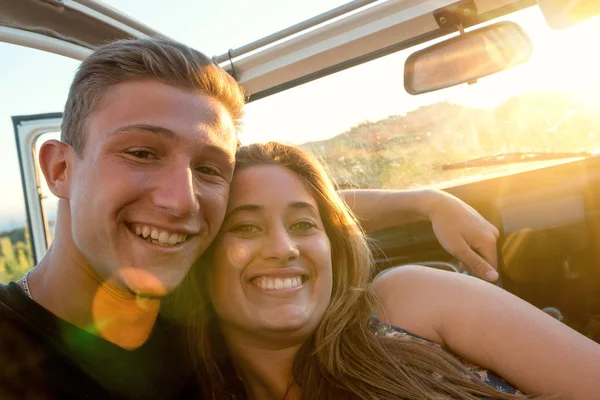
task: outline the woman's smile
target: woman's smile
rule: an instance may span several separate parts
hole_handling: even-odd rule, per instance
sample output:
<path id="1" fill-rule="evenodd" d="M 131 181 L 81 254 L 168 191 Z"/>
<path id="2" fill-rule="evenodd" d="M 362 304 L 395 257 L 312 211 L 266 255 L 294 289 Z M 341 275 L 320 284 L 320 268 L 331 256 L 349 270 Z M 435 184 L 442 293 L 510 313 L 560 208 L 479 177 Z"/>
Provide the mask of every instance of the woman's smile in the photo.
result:
<path id="1" fill-rule="evenodd" d="M 299 288 L 302 284 L 302 276 L 295 276 L 283 278 L 281 277 L 264 276 L 260 276 L 260 277 L 253 279 L 251 283 L 261 289 L 269 291 L 280 291 L 284 289 L 294 289 Z"/>

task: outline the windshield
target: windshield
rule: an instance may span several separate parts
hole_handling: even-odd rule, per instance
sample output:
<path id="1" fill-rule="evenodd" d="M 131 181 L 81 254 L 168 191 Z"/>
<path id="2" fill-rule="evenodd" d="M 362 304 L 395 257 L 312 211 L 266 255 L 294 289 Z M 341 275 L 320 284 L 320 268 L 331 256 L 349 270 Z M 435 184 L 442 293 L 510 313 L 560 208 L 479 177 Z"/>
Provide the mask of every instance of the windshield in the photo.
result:
<path id="1" fill-rule="evenodd" d="M 320 79 L 249 104 L 241 136 L 242 143 L 276 140 L 300 145 L 314 152 L 326 163 L 341 187 L 382 188 L 447 187 L 462 183 L 539 167 L 548 163 L 565 162 L 564 153 L 595 153 L 600 146 L 600 60 L 588 45 L 590 38 L 600 37 L 599 17 L 563 31 L 555 31 L 548 27 L 538 7 L 532 7 L 504 18 L 520 25 L 530 37 L 534 47 L 534 54 L 527 63 L 482 79 L 472 85 L 466 84 L 418 96 L 410 96 L 403 88 L 403 63 L 411 53 L 432 43 L 399 52 Z M 559 152 L 557 160 L 544 156 L 537 162 L 521 163 L 519 157 L 507 158 L 511 162 L 493 162 L 487 165 L 465 163 L 462 168 L 443 168 L 447 165 L 483 157 L 514 153 Z"/>

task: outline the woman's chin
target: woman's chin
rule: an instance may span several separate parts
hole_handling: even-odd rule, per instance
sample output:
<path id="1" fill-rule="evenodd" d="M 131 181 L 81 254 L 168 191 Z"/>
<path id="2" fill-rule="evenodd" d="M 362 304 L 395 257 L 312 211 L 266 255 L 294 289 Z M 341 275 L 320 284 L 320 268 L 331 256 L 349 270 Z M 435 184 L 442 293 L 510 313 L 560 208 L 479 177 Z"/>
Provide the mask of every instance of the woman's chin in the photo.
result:
<path id="1" fill-rule="evenodd" d="M 234 332 L 243 336 L 249 335 L 262 341 L 266 341 L 277 346 L 291 341 L 296 344 L 305 340 L 316 330 L 323 315 L 324 310 L 315 310 L 312 306 L 287 304 L 273 307 L 263 307 L 245 310 L 242 318 L 239 313 L 234 316 L 219 314 L 219 309 L 215 310 L 219 316 L 221 328 L 226 336 Z"/>
<path id="2" fill-rule="evenodd" d="M 290 309 L 286 310 L 279 310 L 276 312 L 268 313 L 261 315 L 259 319 L 260 323 L 265 330 L 273 332 L 277 332 L 279 331 L 287 333 L 296 332 L 306 332 L 310 333 L 315 330 L 318 323 L 319 318 L 312 318 L 311 313 L 309 313 L 304 309 Z"/>

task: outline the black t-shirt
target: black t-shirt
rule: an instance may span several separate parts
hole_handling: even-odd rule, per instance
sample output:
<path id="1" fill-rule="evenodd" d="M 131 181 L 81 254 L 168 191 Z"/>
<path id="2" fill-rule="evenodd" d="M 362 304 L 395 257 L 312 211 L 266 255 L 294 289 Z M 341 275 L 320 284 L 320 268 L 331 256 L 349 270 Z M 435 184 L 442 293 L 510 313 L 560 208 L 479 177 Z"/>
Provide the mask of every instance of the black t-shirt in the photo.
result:
<path id="1" fill-rule="evenodd" d="M 165 328 L 165 324 L 158 321 L 147 341 L 140 347 L 134 350 L 126 350 L 81 329 L 57 317 L 26 296 L 16 283 L 12 282 L 7 285 L 0 285 L 0 400 L 91 399 L 126 399 L 130 400 L 175 399 L 190 396 L 182 394 L 183 387 L 193 379 L 192 370 L 185 354 L 186 347 L 182 343 L 183 337 L 175 327 Z"/>

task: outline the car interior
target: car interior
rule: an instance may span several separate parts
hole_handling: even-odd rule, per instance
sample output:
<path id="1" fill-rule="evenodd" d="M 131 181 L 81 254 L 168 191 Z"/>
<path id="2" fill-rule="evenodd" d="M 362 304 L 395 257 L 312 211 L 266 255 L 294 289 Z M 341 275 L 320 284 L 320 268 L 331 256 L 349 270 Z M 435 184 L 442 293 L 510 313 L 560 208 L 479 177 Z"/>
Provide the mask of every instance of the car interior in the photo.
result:
<path id="1" fill-rule="evenodd" d="M 340 188 L 442 189 L 466 202 L 499 229 L 498 254 L 500 279 L 497 284 L 600 343 L 600 156 L 600 65 L 588 40 L 600 36 L 600 2 L 549 0 L 411 0 L 355 1 L 348 3 L 237 48 L 227 49 L 212 58 L 245 87 L 249 103 L 240 140 L 243 144 L 276 139 L 301 145 L 325 162 Z M 2 0 L 3 9 L 0 15 L 0 42 L 33 48 L 80 61 L 104 42 L 131 37 L 168 37 L 155 29 L 101 2 L 92 0 L 52 1 L 26 0 Z M 31 264 L 42 257 L 52 240 L 54 205 L 38 170 L 36 152 L 42 142 L 60 133 L 61 112 L 11 115 L 14 136 L 20 169 L 9 172 L 20 176 L 26 207 L 26 228 Z M 467 270 L 438 244 L 430 223 L 423 221 L 375 232 L 371 237 L 378 271 L 407 264 L 417 264 L 467 274 Z"/>

